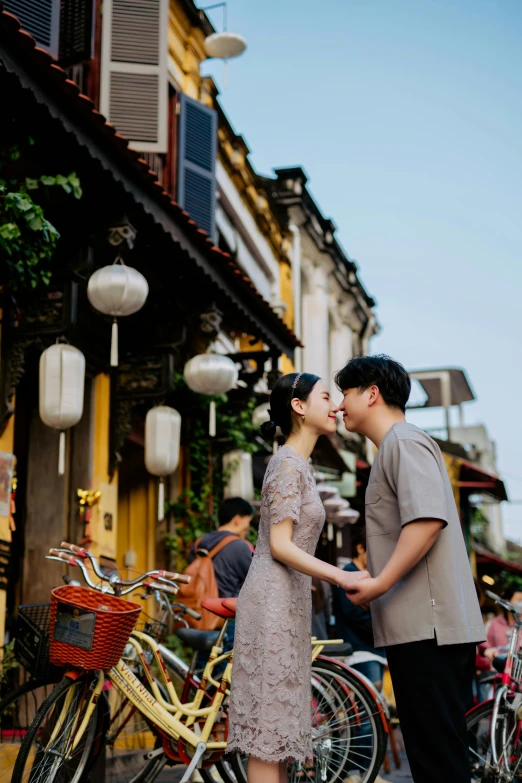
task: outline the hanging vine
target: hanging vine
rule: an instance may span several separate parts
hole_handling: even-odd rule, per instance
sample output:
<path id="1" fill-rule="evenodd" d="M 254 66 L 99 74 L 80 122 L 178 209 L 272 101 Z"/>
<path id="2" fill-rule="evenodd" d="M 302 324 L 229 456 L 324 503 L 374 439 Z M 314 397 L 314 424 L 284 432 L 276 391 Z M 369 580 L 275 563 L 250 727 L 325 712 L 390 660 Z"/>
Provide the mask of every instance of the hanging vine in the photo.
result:
<path id="1" fill-rule="evenodd" d="M 183 408 L 190 411 L 186 440 L 188 444 L 186 453 L 188 478 L 188 486 L 175 502 L 167 502 L 166 511 L 172 513 L 175 521 L 175 533 L 166 535 L 166 544 L 171 554 L 176 571 L 186 567 L 186 560 L 191 544 L 198 538 L 218 526 L 218 510 L 229 475 L 223 470 L 222 459 L 224 454 L 236 449 L 254 454 L 263 448 L 252 425 L 252 413 L 258 402 L 254 397 L 240 403 L 232 403 L 228 394 L 215 396 L 217 411 L 217 437 L 210 439 L 208 431 L 210 397 L 190 392 L 181 375 L 177 375 L 175 383 L 178 394 L 182 399 Z"/>
<path id="2" fill-rule="evenodd" d="M 57 229 L 47 218 L 43 208 L 33 197 L 38 191 L 43 199 L 48 198 L 48 188 L 60 188 L 77 199 L 81 199 L 82 193 L 79 179 L 75 174 L 50 176 L 46 175 L 33 178 L 17 174 L 16 163 L 21 158 L 22 150 L 19 144 L 0 143 L 0 255 L 3 277 L 13 291 L 22 288 L 36 288 L 41 284 L 48 285 L 52 276 L 52 258 L 60 235 Z M 28 137 L 26 146 L 32 146 L 34 141 Z"/>

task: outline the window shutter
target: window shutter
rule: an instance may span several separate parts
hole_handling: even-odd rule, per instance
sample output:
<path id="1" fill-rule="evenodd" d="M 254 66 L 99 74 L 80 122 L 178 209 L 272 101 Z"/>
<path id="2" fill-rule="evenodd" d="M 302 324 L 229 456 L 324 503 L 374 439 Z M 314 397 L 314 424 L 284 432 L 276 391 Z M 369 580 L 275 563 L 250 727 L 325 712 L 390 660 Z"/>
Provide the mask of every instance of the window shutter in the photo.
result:
<path id="1" fill-rule="evenodd" d="M 101 111 L 120 133 L 127 137 L 134 148 L 144 152 L 163 153 L 167 151 L 167 102 L 168 98 L 167 55 L 168 0 L 104 0 L 103 7 L 101 78 L 100 107 Z"/>
<path id="2" fill-rule="evenodd" d="M 217 139 L 217 112 L 183 94 L 179 94 L 180 113 L 179 117 L 178 178 L 178 202 L 207 233 L 215 240 L 216 173 Z"/>
<path id="3" fill-rule="evenodd" d="M 59 46 L 60 11 L 60 0 L 11 0 L 2 0 L 6 10 L 16 16 L 19 20 L 23 29 L 34 37 L 39 46 L 47 51 L 56 59 L 58 58 Z"/>
<path id="4" fill-rule="evenodd" d="M 62 65 L 69 66 L 83 62 L 92 58 L 93 52 L 94 29 L 93 0 L 61 0 L 59 50 L 59 60 Z"/>

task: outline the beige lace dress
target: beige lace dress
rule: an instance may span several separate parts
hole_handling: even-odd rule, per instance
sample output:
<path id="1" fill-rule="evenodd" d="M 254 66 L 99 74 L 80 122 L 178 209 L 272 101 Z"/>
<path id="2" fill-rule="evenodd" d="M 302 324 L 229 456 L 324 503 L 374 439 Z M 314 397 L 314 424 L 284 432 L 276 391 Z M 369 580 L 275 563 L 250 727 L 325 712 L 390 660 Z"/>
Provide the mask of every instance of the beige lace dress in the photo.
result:
<path id="1" fill-rule="evenodd" d="M 270 526 L 288 518 L 294 521 L 293 542 L 306 552 L 313 555 L 323 526 L 325 514 L 310 464 L 290 448 L 284 445 L 270 460 L 264 479 L 258 542 L 249 572 L 238 599 L 235 635 L 232 684 L 230 697 L 228 751 L 240 751 L 269 762 L 280 762 L 291 758 L 300 762 L 312 757 L 311 721 L 311 578 L 272 559 L 269 542 Z"/>

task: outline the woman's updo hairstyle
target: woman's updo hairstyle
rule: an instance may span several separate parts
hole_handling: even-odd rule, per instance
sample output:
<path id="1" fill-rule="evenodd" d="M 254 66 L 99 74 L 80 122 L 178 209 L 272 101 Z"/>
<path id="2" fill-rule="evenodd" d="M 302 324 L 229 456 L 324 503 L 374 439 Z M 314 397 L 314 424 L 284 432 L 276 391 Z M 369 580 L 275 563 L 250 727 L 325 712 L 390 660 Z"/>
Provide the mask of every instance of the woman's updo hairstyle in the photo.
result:
<path id="1" fill-rule="evenodd" d="M 276 382 L 270 396 L 270 420 L 261 425 L 261 434 L 265 440 L 273 440 L 276 434 L 277 427 L 279 427 L 285 436 L 289 435 L 292 429 L 293 421 L 293 410 L 291 404 L 292 399 L 297 398 L 304 402 L 307 400 L 315 385 L 320 380 L 319 376 L 308 373 L 291 373 L 283 376 Z"/>

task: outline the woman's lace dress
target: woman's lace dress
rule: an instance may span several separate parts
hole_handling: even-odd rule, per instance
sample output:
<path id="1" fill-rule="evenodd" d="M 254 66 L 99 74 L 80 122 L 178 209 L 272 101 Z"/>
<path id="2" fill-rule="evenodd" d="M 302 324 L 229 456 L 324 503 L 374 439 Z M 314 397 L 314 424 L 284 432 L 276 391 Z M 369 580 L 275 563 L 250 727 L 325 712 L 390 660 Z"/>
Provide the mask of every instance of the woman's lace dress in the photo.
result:
<path id="1" fill-rule="evenodd" d="M 238 599 L 234 647 L 233 672 L 230 701 L 228 751 L 238 750 L 266 761 L 277 762 L 292 759 L 302 761 L 312 756 L 311 723 L 311 578 L 276 561 L 271 557 L 269 538 L 271 525 L 290 517 L 294 523 L 293 542 L 304 551 L 313 555 L 324 523 L 325 513 L 309 463 L 287 446 L 282 446 L 270 460 L 264 479 L 258 542 L 249 572 Z"/>

